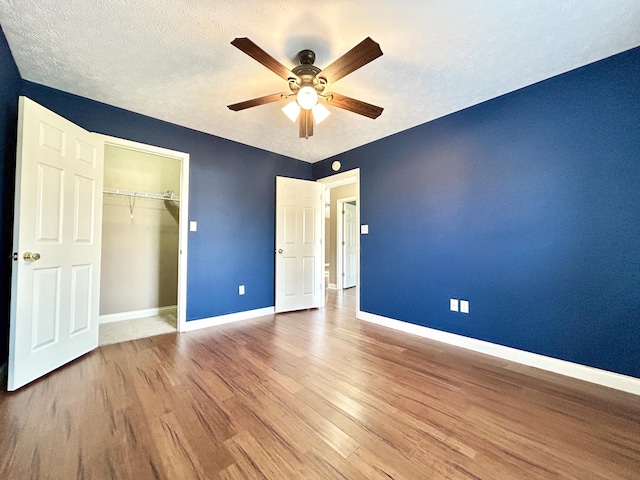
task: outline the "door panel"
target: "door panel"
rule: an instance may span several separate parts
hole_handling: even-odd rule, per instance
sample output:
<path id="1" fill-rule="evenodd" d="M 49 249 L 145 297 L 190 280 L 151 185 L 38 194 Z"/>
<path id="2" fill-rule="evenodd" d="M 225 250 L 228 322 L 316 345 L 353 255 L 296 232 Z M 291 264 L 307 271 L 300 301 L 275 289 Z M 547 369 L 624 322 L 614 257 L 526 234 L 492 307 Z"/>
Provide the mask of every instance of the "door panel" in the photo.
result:
<path id="1" fill-rule="evenodd" d="M 275 308 L 276 312 L 282 312 L 310 308 L 322 307 L 322 247 L 321 236 L 322 206 L 322 186 L 315 182 L 280 177 L 276 177 L 276 251 Z"/>
<path id="2" fill-rule="evenodd" d="M 95 181 L 92 179 L 76 175 L 75 180 L 74 211 L 74 243 L 92 244 L 93 240 L 93 233 L 95 221 L 94 216 L 96 211 L 95 204 Z"/>
<path id="3" fill-rule="evenodd" d="M 33 276 L 33 307 L 32 326 L 33 330 L 32 339 L 32 351 L 36 351 L 42 348 L 58 343 L 59 336 L 60 314 L 59 308 L 60 288 L 60 268 L 45 268 L 43 269 L 34 269 Z"/>
<path id="4" fill-rule="evenodd" d="M 316 224 L 316 220 L 315 216 L 318 209 L 311 207 L 304 207 L 302 211 L 303 215 L 303 237 L 302 241 L 304 245 L 315 245 L 317 239 Z"/>
<path id="5" fill-rule="evenodd" d="M 283 283 L 283 295 L 288 298 L 296 295 L 296 264 L 297 262 L 295 257 L 289 258 L 284 257 L 282 260 L 283 265 L 282 274 L 284 278 L 282 279 Z"/>
<path id="6" fill-rule="evenodd" d="M 71 304 L 70 333 L 72 336 L 87 330 L 91 327 L 91 306 L 92 274 L 92 265 L 77 265 L 72 267 L 71 278 Z"/>
<path id="7" fill-rule="evenodd" d="M 297 213 L 295 205 L 284 205 L 284 214 L 283 219 L 284 223 L 283 228 L 283 245 L 294 245 L 296 241 L 297 235 Z M 287 197 L 287 201 L 291 201 L 291 197 Z"/>
<path id="8" fill-rule="evenodd" d="M 38 173 L 36 215 L 37 220 L 38 238 L 38 242 L 45 242 L 60 243 L 62 232 L 62 220 L 64 177 L 64 172 L 53 166 L 39 163 L 37 166 Z"/>
<path id="9" fill-rule="evenodd" d="M 343 267 L 344 271 L 343 288 L 348 288 L 356 285 L 357 271 L 357 237 L 356 206 L 349 203 L 344 203 L 343 228 L 344 245 L 343 246 Z"/>
<path id="10" fill-rule="evenodd" d="M 315 268 L 316 262 L 316 258 L 312 257 L 306 257 L 302 259 L 303 263 L 303 295 L 314 295 L 316 292 L 316 286 L 317 284 Z"/>
<path id="11" fill-rule="evenodd" d="M 53 126 L 48 124 L 46 120 L 39 121 L 39 146 L 49 150 L 58 155 L 64 155 L 66 139 L 65 132 Z"/>
<path id="12" fill-rule="evenodd" d="M 76 139 L 76 160 L 86 163 L 88 167 L 92 169 L 96 168 L 97 154 L 95 147 L 91 144 L 85 142 L 79 139 Z"/>
<path id="13" fill-rule="evenodd" d="M 101 234 L 101 207 L 103 156 L 103 141 L 98 136 L 86 131 L 25 97 L 19 97 L 19 112 L 14 229 L 10 339 L 8 374 L 8 390 L 14 390 L 97 347 Z"/>

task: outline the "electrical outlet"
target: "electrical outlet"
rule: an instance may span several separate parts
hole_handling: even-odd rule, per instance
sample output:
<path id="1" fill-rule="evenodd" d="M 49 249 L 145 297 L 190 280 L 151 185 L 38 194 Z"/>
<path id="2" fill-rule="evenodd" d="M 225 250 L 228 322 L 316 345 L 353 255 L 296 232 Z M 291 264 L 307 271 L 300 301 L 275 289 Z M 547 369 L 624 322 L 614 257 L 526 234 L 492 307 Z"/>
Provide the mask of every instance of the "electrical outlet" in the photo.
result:
<path id="1" fill-rule="evenodd" d="M 465 300 L 460 300 L 460 312 L 463 313 L 468 314 L 469 312 L 469 301 Z"/>
<path id="2" fill-rule="evenodd" d="M 189 230 L 192 232 L 196 232 L 197 230 L 197 221 L 190 221 L 189 224 Z"/>
<path id="3" fill-rule="evenodd" d="M 457 299 L 452 299 L 454 298 L 450 299 L 450 311 L 453 311 L 458 312 L 459 310 L 459 300 Z"/>
<path id="4" fill-rule="evenodd" d="M 240 285 L 238 288 L 239 295 L 244 295 L 245 293 L 245 287 L 244 285 Z"/>

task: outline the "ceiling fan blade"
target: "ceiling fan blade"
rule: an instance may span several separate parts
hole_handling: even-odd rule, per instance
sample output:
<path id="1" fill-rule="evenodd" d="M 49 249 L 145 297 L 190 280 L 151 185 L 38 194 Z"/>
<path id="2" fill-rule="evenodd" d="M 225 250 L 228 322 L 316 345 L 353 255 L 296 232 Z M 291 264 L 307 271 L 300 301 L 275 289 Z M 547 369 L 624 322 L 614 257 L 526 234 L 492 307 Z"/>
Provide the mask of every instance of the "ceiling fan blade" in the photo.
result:
<path id="1" fill-rule="evenodd" d="M 229 110 L 238 111 L 257 106 L 278 101 L 283 99 L 290 95 L 285 93 L 278 93 L 261 97 L 230 105 L 228 105 Z"/>
<path id="2" fill-rule="evenodd" d="M 358 100 L 336 93 L 326 94 L 328 104 L 340 108 L 374 119 L 381 115 L 383 108 Z"/>
<path id="3" fill-rule="evenodd" d="M 333 83 L 379 57 L 383 54 L 378 43 L 367 37 L 366 39 L 339 58 L 330 65 L 320 72 L 317 76 L 325 78 L 329 83 Z"/>
<path id="4" fill-rule="evenodd" d="M 292 78 L 298 78 L 291 71 L 265 51 L 249 39 L 245 37 L 240 38 L 236 38 L 230 43 L 263 65 L 285 80 Z"/>
<path id="5" fill-rule="evenodd" d="M 314 121 L 312 111 L 308 110 L 302 109 L 299 115 L 299 138 L 307 138 L 313 135 L 313 125 Z"/>

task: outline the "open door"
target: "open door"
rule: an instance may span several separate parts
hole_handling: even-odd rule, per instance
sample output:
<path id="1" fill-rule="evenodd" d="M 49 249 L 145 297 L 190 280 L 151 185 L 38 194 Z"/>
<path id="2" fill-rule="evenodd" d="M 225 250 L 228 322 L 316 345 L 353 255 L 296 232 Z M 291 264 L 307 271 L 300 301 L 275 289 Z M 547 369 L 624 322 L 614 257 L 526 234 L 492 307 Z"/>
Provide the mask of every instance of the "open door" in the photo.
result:
<path id="1" fill-rule="evenodd" d="M 86 131 L 25 97 L 19 97 L 19 109 L 15 204 L 9 358 L 8 369 L 8 390 L 12 391 L 88 352 L 98 346 L 98 330 L 103 160 L 103 141 L 99 136 Z"/>
<path id="2" fill-rule="evenodd" d="M 282 312 L 321 307 L 323 300 L 323 283 L 324 279 L 322 237 L 323 207 L 323 186 L 316 182 L 280 177 L 276 177 L 276 211 L 275 312 Z"/>
<path id="3" fill-rule="evenodd" d="M 343 237 L 341 249 L 342 253 L 342 288 L 349 288 L 356 286 L 357 272 L 357 247 L 356 243 L 357 235 L 356 212 L 356 207 L 353 203 L 343 202 L 342 219 L 342 237 Z"/>

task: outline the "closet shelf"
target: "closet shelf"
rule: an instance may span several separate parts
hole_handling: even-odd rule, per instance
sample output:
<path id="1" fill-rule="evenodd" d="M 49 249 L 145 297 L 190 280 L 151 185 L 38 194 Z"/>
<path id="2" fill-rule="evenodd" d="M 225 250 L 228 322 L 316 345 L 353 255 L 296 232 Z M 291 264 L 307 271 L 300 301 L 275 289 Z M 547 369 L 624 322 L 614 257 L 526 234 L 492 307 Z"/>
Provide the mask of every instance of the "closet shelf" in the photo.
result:
<path id="1" fill-rule="evenodd" d="M 154 193 L 134 191 L 121 189 L 111 188 L 104 188 L 103 191 L 104 194 L 108 194 L 119 195 L 137 198 L 145 198 L 161 200 L 169 200 L 179 202 L 181 198 L 177 195 L 175 195 L 173 191 L 167 191 L 163 193 Z"/>

